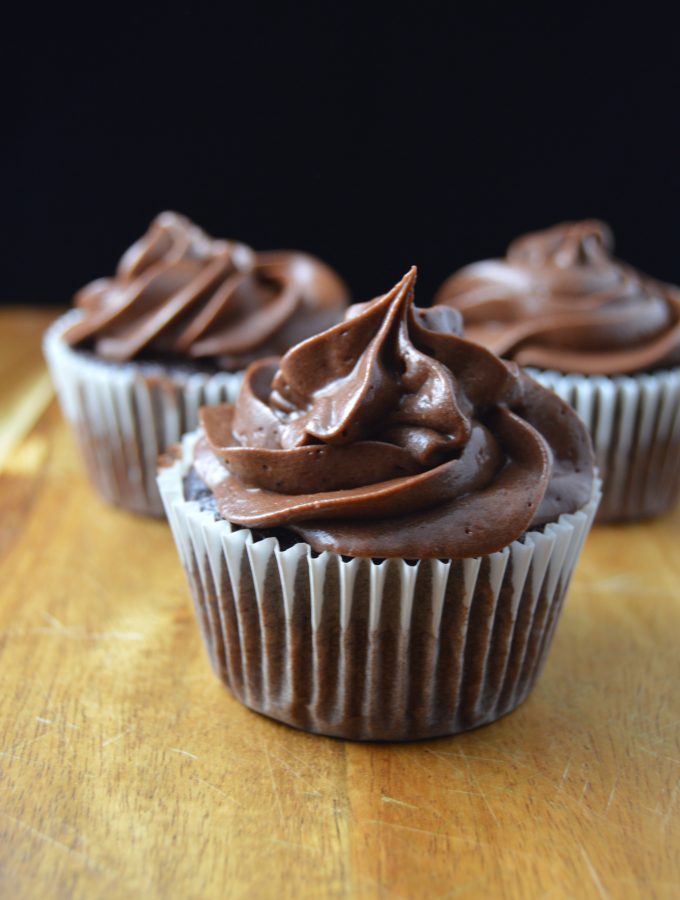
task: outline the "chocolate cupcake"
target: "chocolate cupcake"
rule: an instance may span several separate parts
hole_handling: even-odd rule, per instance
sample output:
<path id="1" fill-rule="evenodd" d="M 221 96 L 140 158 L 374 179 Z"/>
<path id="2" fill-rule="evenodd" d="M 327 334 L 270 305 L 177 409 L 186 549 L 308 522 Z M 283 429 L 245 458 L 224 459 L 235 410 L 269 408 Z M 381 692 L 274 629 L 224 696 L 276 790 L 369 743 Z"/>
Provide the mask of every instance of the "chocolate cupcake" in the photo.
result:
<path id="1" fill-rule="evenodd" d="M 213 669 L 240 701 L 261 713 L 306 730 L 353 739 L 406 740 L 455 733 L 487 723 L 511 711 L 526 698 L 544 662 L 570 577 L 600 498 L 587 429 L 567 405 L 511 364 L 461 337 L 460 315 L 442 306 L 423 311 L 413 306 L 414 269 L 394 289 L 371 302 L 351 307 L 344 322 L 294 347 L 279 360 L 264 360 L 249 366 L 237 402 L 201 409 L 201 429 L 189 435 L 159 472 L 159 486 L 187 577 Z"/>
<path id="2" fill-rule="evenodd" d="M 167 211 L 156 218 L 145 235 L 125 252 L 113 277 L 98 280 L 82 289 L 74 298 L 76 309 L 59 319 L 45 335 L 44 350 L 65 414 L 73 429 L 93 484 L 108 501 L 136 512 L 159 516 L 164 513 L 156 484 L 157 456 L 198 424 L 198 407 L 235 398 L 246 366 L 255 359 L 285 352 L 289 347 L 339 321 L 349 300 L 345 285 L 329 267 L 309 255 L 288 251 L 258 253 L 241 243 L 213 239 L 186 218 Z"/>
<path id="3" fill-rule="evenodd" d="M 434 301 L 461 311 L 467 337 L 531 370 L 531 374 L 573 406 L 588 426 L 593 439 L 597 464 L 604 483 L 598 521 L 633 520 L 662 514 L 674 504 L 680 491 L 680 289 L 654 280 L 612 257 L 612 231 L 600 221 L 561 224 L 542 232 L 527 235 L 511 243 L 505 259 L 480 262 L 466 267 L 444 282 Z"/>

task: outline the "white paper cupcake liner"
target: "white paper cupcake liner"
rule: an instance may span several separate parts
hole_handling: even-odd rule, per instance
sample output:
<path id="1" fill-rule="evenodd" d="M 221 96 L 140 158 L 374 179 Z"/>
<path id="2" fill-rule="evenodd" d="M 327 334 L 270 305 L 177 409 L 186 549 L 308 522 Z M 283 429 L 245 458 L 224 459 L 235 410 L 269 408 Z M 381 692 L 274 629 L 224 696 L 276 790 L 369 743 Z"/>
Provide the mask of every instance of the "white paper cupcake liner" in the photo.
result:
<path id="1" fill-rule="evenodd" d="M 656 373 L 613 377 L 566 374 L 550 371 L 529 370 L 529 374 L 545 386 L 553 390 L 579 414 L 591 433 L 599 471 L 603 481 L 603 496 L 597 517 L 598 521 L 623 521 L 660 515 L 674 505 L 680 493 L 680 367 Z"/>
<path id="2" fill-rule="evenodd" d="M 331 552 L 315 553 L 303 542 L 282 550 L 277 538 L 255 539 L 250 530 L 232 526 L 184 497 L 184 477 L 191 466 L 197 432 L 184 438 L 182 459 L 160 471 L 158 482 L 172 530 L 187 575 L 202 635 L 215 672 L 242 703 L 261 713 L 305 730 L 359 740 L 409 740 L 459 732 L 487 723 L 513 710 L 528 695 L 545 659 L 570 578 L 601 496 L 598 481 L 587 505 L 496 553 L 479 558 L 452 561 L 422 560 L 413 565 L 402 560 L 348 559 Z"/>
<path id="3" fill-rule="evenodd" d="M 163 507 L 156 484 L 157 457 L 180 439 L 183 434 L 197 427 L 199 406 L 235 400 L 243 373 L 207 373 L 177 370 L 157 364 L 131 362 L 119 364 L 109 363 L 70 348 L 61 335 L 83 315 L 75 309 L 57 320 L 44 336 L 43 349 L 64 415 L 71 427 L 94 486 L 107 501 L 138 513 L 163 516 Z"/>

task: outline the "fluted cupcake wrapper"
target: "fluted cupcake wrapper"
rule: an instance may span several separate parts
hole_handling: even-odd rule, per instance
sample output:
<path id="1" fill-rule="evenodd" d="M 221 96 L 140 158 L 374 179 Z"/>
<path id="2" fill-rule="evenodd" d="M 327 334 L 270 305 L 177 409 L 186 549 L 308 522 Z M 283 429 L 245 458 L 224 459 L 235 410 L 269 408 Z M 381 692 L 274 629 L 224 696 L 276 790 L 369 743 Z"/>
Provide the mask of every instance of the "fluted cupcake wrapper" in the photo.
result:
<path id="1" fill-rule="evenodd" d="M 332 552 L 315 553 L 303 542 L 282 550 L 277 538 L 256 539 L 249 529 L 234 527 L 184 497 L 184 478 L 190 466 L 197 433 L 184 437 L 182 459 L 159 473 L 159 485 L 172 531 L 187 575 L 203 639 L 215 672 L 241 702 L 260 713 L 309 731 L 359 740 L 408 740 L 460 732 L 492 721 L 512 710 L 527 697 L 545 660 L 569 581 L 599 502 L 599 481 L 587 506 L 489 556 L 453 561 L 348 559 Z"/>
<path id="2" fill-rule="evenodd" d="M 630 376 L 588 376 L 529 370 L 530 374 L 543 385 L 553 390 L 578 413 L 590 431 L 595 451 L 597 465 L 603 480 L 603 496 L 597 516 L 598 521 L 625 521 L 660 515 L 674 505 L 680 493 L 680 367 L 668 371 Z"/>
<path id="3" fill-rule="evenodd" d="M 234 400 L 242 381 L 242 373 L 207 373 L 181 370 L 146 362 L 110 363 L 71 348 L 63 339 L 63 333 L 83 315 L 75 309 L 57 320 L 45 334 L 43 349 L 64 415 L 71 427 L 93 484 L 107 501 L 138 513 L 163 517 L 163 507 L 156 482 L 158 456 L 181 439 L 183 434 L 197 427 L 199 406 Z"/>

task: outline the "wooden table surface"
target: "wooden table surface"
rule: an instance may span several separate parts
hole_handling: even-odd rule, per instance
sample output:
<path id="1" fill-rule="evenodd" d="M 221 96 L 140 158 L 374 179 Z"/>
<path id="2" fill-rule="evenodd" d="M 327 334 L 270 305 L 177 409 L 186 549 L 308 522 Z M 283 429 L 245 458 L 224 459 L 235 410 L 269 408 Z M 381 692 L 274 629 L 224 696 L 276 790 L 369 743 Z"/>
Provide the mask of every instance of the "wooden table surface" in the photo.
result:
<path id="1" fill-rule="evenodd" d="M 596 528 L 587 542 L 547 666 L 531 699 L 510 717 L 474 733 L 412 745 L 359 745 L 299 733 L 249 712 L 232 699 L 213 676 L 198 637 L 182 570 L 167 525 L 108 508 L 89 490 L 51 390 L 39 351 L 40 334 L 54 312 L 0 311 L 0 893 L 8 898 L 96 897 L 228 898 L 680 897 L 680 510 L 650 525 Z"/>

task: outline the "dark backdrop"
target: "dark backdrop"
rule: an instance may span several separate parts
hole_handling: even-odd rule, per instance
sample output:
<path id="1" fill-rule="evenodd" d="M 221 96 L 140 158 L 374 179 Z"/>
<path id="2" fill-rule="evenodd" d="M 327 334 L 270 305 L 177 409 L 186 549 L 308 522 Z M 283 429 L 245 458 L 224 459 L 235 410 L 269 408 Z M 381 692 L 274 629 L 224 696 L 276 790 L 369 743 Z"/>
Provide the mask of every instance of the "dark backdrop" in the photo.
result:
<path id="1" fill-rule="evenodd" d="M 92 4 L 92 18 L 65 19 L 61 7 L 47 14 L 25 7 L 12 38 L 5 85 L 7 138 L 2 142 L 4 266 L 0 299 L 11 302 L 66 303 L 80 284 L 112 271 L 118 257 L 162 208 L 181 210 L 216 235 L 239 238 L 260 249 L 286 246 L 306 249 L 330 261 L 346 278 L 358 300 L 387 289 L 412 262 L 420 266 L 419 301 L 427 302 L 441 279 L 468 260 L 500 254 L 513 235 L 567 218 L 599 216 L 614 226 L 619 254 L 659 277 L 680 282 L 678 66 L 673 27 L 662 20 L 621 21 L 620 4 L 602 14 L 550 3 L 540 18 L 504 3 L 501 13 L 488 6 L 428 3 L 381 12 L 368 5 L 196 4 L 185 2 L 135 10 Z"/>

